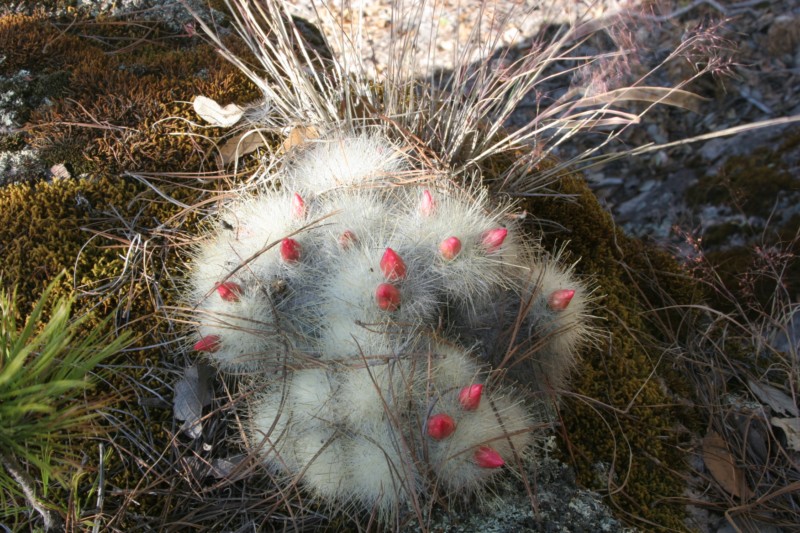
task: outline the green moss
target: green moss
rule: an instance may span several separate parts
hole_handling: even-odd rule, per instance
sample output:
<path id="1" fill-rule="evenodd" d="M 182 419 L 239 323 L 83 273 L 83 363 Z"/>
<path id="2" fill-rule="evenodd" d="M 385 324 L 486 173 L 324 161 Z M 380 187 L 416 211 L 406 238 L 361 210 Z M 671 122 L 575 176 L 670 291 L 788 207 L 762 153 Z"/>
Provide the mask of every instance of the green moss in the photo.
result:
<path id="1" fill-rule="evenodd" d="M 20 148 L 24 142 L 37 148 L 48 166 L 62 162 L 76 178 L 18 184 L 0 189 L 0 270 L 3 286 L 18 285 L 19 308 L 26 313 L 48 282 L 66 269 L 55 295 L 81 294 L 74 311 L 89 315 L 84 326 L 90 328 L 112 311 L 119 326 L 135 330 L 142 346 L 157 346 L 176 337 L 164 308 L 175 304 L 174 277 L 180 274 L 179 259 L 161 225 L 171 220 L 170 230 L 196 219 L 135 180 L 124 177 L 125 172 L 195 172 L 203 170 L 212 143 L 190 134 L 219 135 L 221 130 L 198 128 L 170 117 L 197 120 L 189 102 L 197 95 L 207 95 L 223 103 L 252 101 L 258 94 L 254 86 L 220 58 L 212 48 L 196 39 L 165 38 L 151 31 L 147 40 L 126 24 L 97 25 L 77 23 L 65 31 L 40 15 L 0 17 L 0 47 L 9 56 L 0 65 L 0 76 L 29 67 L 32 79 L 54 86 L 48 102 L 29 112 L 24 134 L 9 141 L 9 148 Z M 151 454 L 168 449 L 174 444 L 171 409 L 149 409 L 139 403 L 143 391 L 131 387 L 135 380 L 169 398 L 171 379 L 161 367 L 169 359 L 156 347 L 126 353 L 113 363 L 127 369 L 115 372 L 97 394 L 115 393 L 119 402 L 112 411 L 120 420 L 105 429 L 114 433 L 107 442 L 117 444 L 105 468 L 106 484 L 124 492 L 145 486 L 153 488 L 136 495 L 138 509 L 116 527 L 126 530 L 140 526 L 138 515 L 142 511 L 156 530 L 175 505 L 165 497 L 175 485 L 185 482 L 159 470 L 142 468 L 142 461 L 155 461 Z M 159 188 L 173 198 L 193 205 L 206 197 L 222 184 L 203 185 L 171 174 L 158 182 Z M 72 442 L 87 451 L 88 461 L 83 472 L 97 472 L 96 442 Z M 124 498 L 107 496 L 105 511 L 110 515 L 131 503 Z M 126 259 L 130 238 L 147 240 L 149 246 Z M 51 500 L 66 505 L 71 495 L 54 488 Z M 80 493 L 87 493 L 94 478 L 91 474 L 80 482 Z M 137 443 L 148 442 L 149 449 L 135 449 Z"/>
<path id="2" fill-rule="evenodd" d="M 0 152 L 5 151 L 16 151 L 21 150 L 25 148 L 25 143 L 22 134 L 11 134 L 0 136 Z"/>
<path id="3" fill-rule="evenodd" d="M 796 294 L 800 289 L 800 266 L 796 258 L 800 251 L 799 233 L 800 215 L 796 214 L 784 220 L 783 207 L 795 206 L 800 200 L 800 179 L 795 175 L 784 160 L 793 158 L 800 143 L 800 129 L 788 130 L 782 143 L 771 148 L 761 148 L 749 155 L 730 158 L 716 175 L 705 177 L 686 193 L 691 205 L 698 206 L 706 204 L 721 205 L 749 217 L 744 223 L 727 222 L 709 227 L 703 234 L 706 268 L 712 269 L 725 291 L 719 290 L 708 295 L 712 306 L 725 313 L 734 312 L 742 303 L 748 318 L 755 319 L 763 310 L 768 309 L 778 289 L 785 289 L 788 294 Z M 787 262 L 779 283 L 771 267 L 784 261 L 778 256 L 795 258 Z M 737 301 L 731 301 L 730 292 L 738 293 Z M 730 245 L 735 236 L 738 246 Z"/>
<path id="4" fill-rule="evenodd" d="M 124 172 L 176 172 L 188 168 L 201 168 L 213 144 L 203 137 L 215 138 L 223 133 L 219 129 L 190 127 L 185 120 L 198 121 L 190 103 L 196 95 L 205 95 L 223 103 L 252 101 L 260 95 L 254 85 L 224 60 L 209 46 L 196 39 L 170 36 L 156 25 L 75 21 L 67 33 L 42 16 L 14 15 L 0 18 L 0 48 L 10 51 L 4 62 L 0 63 L 0 75 L 13 75 L 23 68 L 30 69 L 31 84 L 25 92 L 34 108 L 25 111 L 27 143 L 41 151 L 49 164 L 65 163 L 76 174 L 120 174 Z"/>
<path id="5" fill-rule="evenodd" d="M 736 301 L 731 301 L 729 296 L 721 292 L 712 295 L 712 306 L 724 312 L 734 312 L 738 305 L 744 305 L 744 310 L 750 319 L 758 320 L 765 309 L 770 309 L 776 294 L 780 291 L 791 295 L 800 293 L 800 240 L 796 236 L 790 240 L 782 240 L 779 235 L 773 235 L 769 241 L 758 246 L 737 246 L 707 254 L 706 259 L 716 273 L 722 286 L 742 297 Z M 780 274 L 775 271 L 776 265 L 782 265 Z"/>
<path id="6" fill-rule="evenodd" d="M 800 141 L 800 130 L 789 135 L 782 144 L 772 149 L 761 148 L 748 155 L 731 157 L 716 175 L 703 177 L 698 183 L 687 190 L 687 199 L 690 205 L 696 206 L 704 204 L 723 205 L 749 216 L 769 218 L 777 202 L 781 196 L 800 194 L 800 179 L 794 176 L 782 159 L 783 155 L 792 152 Z"/>
<path id="7" fill-rule="evenodd" d="M 727 244 L 734 237 L 738 235 L 748 235 L 752 234 L 752 229 L 742 224 L 734 222 L 726 222 L 710 226 L 704 232 L 702 238 L 702 243 L 704 247 L 714 247 Z"/>

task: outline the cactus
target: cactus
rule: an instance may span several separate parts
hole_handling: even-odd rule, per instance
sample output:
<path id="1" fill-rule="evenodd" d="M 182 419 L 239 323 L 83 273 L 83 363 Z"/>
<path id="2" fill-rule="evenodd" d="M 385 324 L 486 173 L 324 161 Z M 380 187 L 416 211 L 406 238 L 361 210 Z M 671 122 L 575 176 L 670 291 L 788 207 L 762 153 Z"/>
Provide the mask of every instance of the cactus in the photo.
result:
<path id="1" fill-rule="evenodd" d="M 403 175 L 414 165 L 386 138 L 374 133 L 345 135 L 337 133 L 287 157 L 282 172 L 261 184 L 258 194 L 231 203 L 220 212 L 216 225 L 198 246 L 188 292 L 198 326 L 194 346 L 226 372 L 247 372 L 261 387 L 250 403 L 247 442 L 271 469 L 296 480 L 324 502 L 375 511 L 386 521 L 412 503 L 435 495 L 479 492 L 491 479 L 531 449 L 534 427 L 543 422 L 547 408 L 522 401 L 512 388 L 489 376 L 487 362 L 496 360 L 515 324 L 519 341 L 531 345 L 537 372 L 520 386 L 541 390 L 562 387 L 590 330 L 586 318 L 589 290 L 566 268 L 521 234 L 508 205 L 492 206 L 486 189 L 434 180 L 404 184 Z"/>

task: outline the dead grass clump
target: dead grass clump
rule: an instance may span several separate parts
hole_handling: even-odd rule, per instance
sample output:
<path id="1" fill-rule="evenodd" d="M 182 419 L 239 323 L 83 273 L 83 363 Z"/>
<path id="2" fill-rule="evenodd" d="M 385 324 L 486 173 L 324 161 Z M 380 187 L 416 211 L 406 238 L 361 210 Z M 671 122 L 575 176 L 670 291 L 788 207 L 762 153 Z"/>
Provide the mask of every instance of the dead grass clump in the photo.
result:
<path id="1" fill-rule="evenodd" d="M 800 304 L 795 273 L 800 261 L 800 232 L 787 240 L 762 237 L 761 244 L 751 249 L 751 260 L 740 264 L 738 274 L 721 274 L 720 269 L 700 252 L 693 266 L 693 276 L 706 286 L 709 304 L 688 310 L 696 317 L 678 362 L 681 370 L 692 382 L 696 408 L 703 415 L 704 429 L 692 442 L 695 472 L 691 480 L 691 505 L 717 515 L 724 515 L 724 521 L 738 531 L 764 530 L 768 524 L 789 530 L 796 527 L 800 511 L 800 414 L 798 399 L 800 390 Z"/>

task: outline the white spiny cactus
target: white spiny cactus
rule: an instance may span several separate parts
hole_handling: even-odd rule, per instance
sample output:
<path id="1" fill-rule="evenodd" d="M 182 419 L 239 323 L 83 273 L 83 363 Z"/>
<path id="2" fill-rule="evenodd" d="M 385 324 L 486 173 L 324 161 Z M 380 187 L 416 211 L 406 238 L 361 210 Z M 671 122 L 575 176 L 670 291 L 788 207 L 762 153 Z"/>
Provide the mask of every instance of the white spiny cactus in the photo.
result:
<path id="1" fill-rule="evenodd" d="M 479 359 L 503 349 L 501 338 L 516 328 L 518 339 L 535 347 L 531 356 L 538 372 L 528 384 L 539 389 L 562 386 L 588 333 L 586 322 L 587 291 L 567 268 L 522 237 L 508 206 L 493 207 L 485 189 L 433 182 L 402 184 L 411 163 L 400 158 L 394 145 L 373 135 L 315 141 L 290 157 L 278 178 L 284 187 L 264 185 L 255 196 L 229 204 L 219 215 L 219 225 L 199 246 L 189 295 L 195 300 L 198 340 L 194 348 L 208 354 L 224 371 L 249 370 L 252 376 L 264 375 L 261 393 L 251 402 L 248 442 L 272 469 L 296 480 L 325 503 L 354 505 L 387 519 L 421 497 L 440 491 L 451 494 L 478 491 L 507 464 L 514 464 L 531 447 L 533 426 L 542 422 L 546 409 L 528 404 L 488 376 Z"/>
<path id="2" fill-rule="evenodd" d="M 571 267 L 560 265 L 557 259 L 541 257 L 530 266 L 529 307 L 521 332 L 524 338 L 531 339 L 534 344 L 532 360 L 539 370 L 533 374 L 540 388 L 547 387 L 562 391 L 570 372 L 576 363 L 576 353 L 579 347 L 591 340 L 593 333 L 587 324 L 589 316 L 588 304 L 590 293 L 583 284 L 575 282 Z"/>
<path id="3" fill-rule="evenodd" d="M 457 494 L 476 490 L 509 460 L 525 452 L 531 443 L 532 416 L 520 401 L 511 401 L 509 390 L 485 388 L 479 366 L 467 352 L 441 343 L 361 359 L 355 357 L 347 364 L 294 372 L 290 380 L 276 384 L 252 406 L 251 440 L 275 469 L 300 478 L 302 483 L 324 500 L 354 503 L 365 509 L 378 509 L 382 516 L 398 511 L 421 491 L 432 492 L 435 486 Z"/>
<path id="4" fill-rule="evenodd" d="M 461 25 L 460 7 L 440 2 L 392 2 L 388 56 L 381 68 L 367 69 L 365 51 L 382 52 L 363 22 L 376 17 L 366 6 L 325 0 L 303 2 L 318 19 L 308 25 L 280 0 L 224 0 L 229 26 L 197 18 L 196 26 L 262 95 L 256 103 L 221 106 L 206 97 L 194 100 L 196 112 L 213 126 L 230 129 L 219 140 L 219 161 L 239 179 L 239 161 L 259 166 L 233 201 L 225 202 L 212 219 L 216 224 L 197 243 L 184 297 L 194 329 L 190 345 L 224 372 L 248 376 L 236 384 L 242 411 L 242 443 L 290 492 L 314 499 L 311 506 L 369 513 L 367 529 L 403 525 L 410 510 L 426 531 L 426 514 L 436 502 L 489 493 L 492 482 L 510 469 L 522 477 L 539 428 L 552 424 L 555 404 L 577 362 L 580 350 L 595 336 L 591 323 L 592 284 L 579 279 L 563 251 L 542 248 L 549 235 L 530 234 L 539 226 L 582 232 L 581 220 L 538 221 L 530 196 L 562 197 L 558 183 L 567 176 L 621 155 L 610 148 L 657 103 L 692 108 L 702 102 L 684 90 L 653 86 L 640 71 L 623 14 L 598 18 L 594 9 L 570 11 L 568 23 L 541 2 L 478 3 L 476 24 Z M 562 163 L 571 137 L 589 131 L 598 142 Z M 706 56 L 709 34 L 698 31 L 663 64 L 700 46 Z M 593 55 L 594 33 L 621 48 Z M 331 22 L 333 50 L 312 25 Z M 446 48 L 437 41 L 437 24 L 456 37 Z M 431 60 L 445 55 L 453 70 L 440 70 Z M 537 29 L 518 40 L 513 36 L 530 23 Z M 281 497 L 293 519 L 297 502 Z M 231 27 L 242 43 L 231 45 Z M 288 134 L 280 148 L 271 143 Z"/>
<path id="5" fill-rule="evenodd" d="M 316 141 L 313 148 L 314 158 L 302 153 L 292 160 L 282 178 L 285 187 L 294 190 L 317 194 L 343 187 L 348 188 L 354 186 L 365 188 L 394 182 L 403 177 L 403 171 L 409 168 L 400 151 L 383 137 L 376 134 L 356 136 L 345 134 L 331 136 Z"/>

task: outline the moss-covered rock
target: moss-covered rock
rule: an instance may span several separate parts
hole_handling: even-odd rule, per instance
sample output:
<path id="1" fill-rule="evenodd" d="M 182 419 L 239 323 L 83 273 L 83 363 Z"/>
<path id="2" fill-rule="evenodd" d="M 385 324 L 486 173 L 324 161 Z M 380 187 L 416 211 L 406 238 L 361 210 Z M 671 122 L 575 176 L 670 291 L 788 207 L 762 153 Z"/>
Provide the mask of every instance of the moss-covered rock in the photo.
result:
<path id="1" fill-rule="evenodd" d="M 138 402 L 142 390 L 130 387 L 137 380 L 168 398 L 168 384 L 158 362 L 166 355 L 157 346 L 176 337 L 164 309 L 174 304 L 174 291 L 169 290 L 181 270 L 166 223 L 172 228 L 197 219 L 126 173 L 149 172 L 167 173 L 158 180 L 159 191 L 191 206 L 215 194 L 218 180 L 205 184 L 173 173 L 207 171 L 206 164 L 217 130 L 197 127 L 186 120 L 196 120 L 190 102 L 199 93 L 224 101 L 250 102 L 257 94 L 253 85 L 199 38 L 176 37 L 155 24 L 129 24 L 122 21 L 93 22 L 81 19 L 54 21 L 40 14 L 0 16 L 0 47 L 7 58 L 0 64 L 0 76 L 15 76 L 24 68 L 32 86 L 24 95 L 23 131 L 5 139 L 4 146 L 15 151 L 33 146 L 42 160 L 41 169 L 64 163 L 73 178 L 50 179 L 44 171 L 20 178 L 16 184 L 0 188 L 0 280 L 5 288 L 16 286 L 20 313 L 27 313 L 47 283 L 62 271 L 67 271 L 53 295 L 79 294 L 73 313 L 90 315 L 84 324 L 88 329 L 112 312 L 117 326 L 135 331 L 141 350 L 122 354 L 112 364 L 127 370 L 115 372 L 95 394 L 112 395 L 117 403 L 109 412 L 109 442 L 118 444 L 104 466 L 106 483 L 123 493 L 150 481 L 140 468 L 154 450 L 169 448 L 171 416 L 170 409 L 149 410 Z M 62 514 L 69 514 L 68 503 L 91 492 L 98 471 L 96 442 L 71 443 L 86 451 L 86 463 L 76 470 L 74 487 L 51 487 L 47 497 Z M 141 497 L 150 505 L 144 514 L 160 518 L 170 504 L 157 497 Z M 109 497 L 106 511 L 110 517 L 130 503 L 124 498 Z M 150 451 L 126 452 L 138 437 L 149 443 Z M 137 519 L 122 518 L 115 528 L 130 531 Z M 25 512 L 24 500 L 19 500 L 18 513 Z"/>
<path id="2" fill-rule="evenodd" d="M 714 269 L 723 287 L 740 291 L 743 297 L 753 296 L 763 310 L 768 307 L 776 289 L 775 273 L 770 271 L 770 265 L 777 264 L 774 255 L 779 254 L 797 256 L 800 251 L 800 178 L 791 171 L 797 164 L 797 150 L 800 145 L 800 129 L 788 129 L 782 142 L 771 147 L 761 147 L 750 154 L 730 157 L 716 174 L 704 176 L 698 183 L 687 191 L 687 200 L 697 210 L 710 206 L 728 216 L 724 221 L 706 228 L 702 236 L 702 242 L 708 267 Z M 788 262 L 780 282 L 791 295 L 800 291 L 800 263 L 795 260 Z M 726 312 L 733 311 L 735 304 L 727 297 L 713 299 L 714 307 Z"/>
<path id="3" fill-rule="evenodd" d="M 566 398 L 561 413 L 563 423 L 562 442 L 565 456 L 577 469 L 579 482 L 605 492 L 613 505 L 630 521 L 644 528 L 683 529 L 684 508 L 679 499 L 685 487 L 680 474 L 687 467 L 680 441 L 686 437 L 678 428 L 692 424 L 698 416 L 677 406 L 671 394 L 689 394 L 688 385 L 673 369 L 656 326 L 653 308 L 663 304 L 663 295 L 668 294 L 677 302 L 690 303 L 699 296 L 698 290 L 674 260 L 663 252 L 623 235 L 580 177 L 567 177 L 557 185 L 554 192 L 565 197 L 530 198 L 524 201 L 523 207 L 538 218 L 558 222 L 564 229 L 559 232 L 545 231 L 545 245 L 551 247 L 568 240 L 570 252 L 581 259 L 576 269 L 596 281 L 600 294 L 595 313 L 601 322 L 597 345 L 586 351 L 573 381 L 574 393 Z M 657 317 L 663 321 L 673 321 L 674 331 L 679 334 L 680 316 L 663 313 Z"/>

